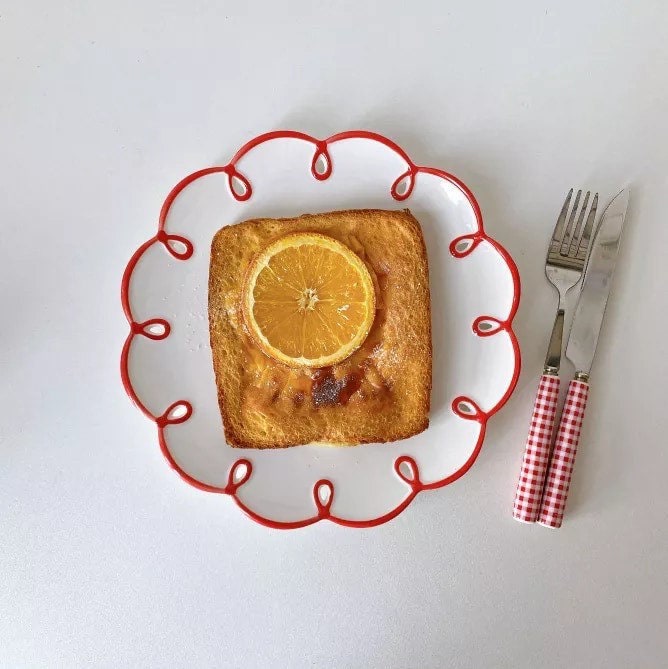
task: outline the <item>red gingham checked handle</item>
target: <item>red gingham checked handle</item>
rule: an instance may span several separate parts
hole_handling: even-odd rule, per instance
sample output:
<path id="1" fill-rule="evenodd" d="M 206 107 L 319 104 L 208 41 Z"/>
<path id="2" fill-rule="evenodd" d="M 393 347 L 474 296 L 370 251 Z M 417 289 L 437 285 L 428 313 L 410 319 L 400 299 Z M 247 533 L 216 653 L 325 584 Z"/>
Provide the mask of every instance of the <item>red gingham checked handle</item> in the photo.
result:
<path id="1" fill-rule="evenodd" d="M 538 522 L 543 525 L 553 528 L 557 528 L 561 526 L 576 455 L 590 385 L 582 381 L 572 380 L 569 385 L 567 396 L 560 423 L 554 448 Z"/>
<path id="2" fill-rule="evenodd" d="M 529 523 L 536 521 L 539 513 L 542 492 L 549 459 L 551 440 L 558 400 L 559 390 L 559 377 L 554 375 L 542 374 L 535 401 L 513 508 L 513 516 L 516 520 Z"/>

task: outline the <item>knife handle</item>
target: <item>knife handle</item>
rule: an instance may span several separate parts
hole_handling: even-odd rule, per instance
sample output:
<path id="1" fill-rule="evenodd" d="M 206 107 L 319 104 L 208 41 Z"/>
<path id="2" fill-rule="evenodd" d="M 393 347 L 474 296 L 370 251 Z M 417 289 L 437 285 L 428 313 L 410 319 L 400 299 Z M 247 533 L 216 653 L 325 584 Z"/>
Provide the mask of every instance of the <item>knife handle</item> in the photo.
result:
<path id="1" fill-rule="evenodd" d="M 582 425 L 589 391 L 589 384 L 579 379 L 574 379 L 570 383 L 557 435 L 538 521 L 542 525 L 552 528 L 559 528 L 562 523 Z"/>
<path id="2" fill-rule="evenodd" d="M 549 374 L 542 374 L 535 400 L 518 483 L 513 508 L 513 518 L 521 522 L 532 523 L 536 521 L 539 515 L 542 491 L 549 459 L 551 441 L 558 401 L 560 380 L 558 376 Z"/>

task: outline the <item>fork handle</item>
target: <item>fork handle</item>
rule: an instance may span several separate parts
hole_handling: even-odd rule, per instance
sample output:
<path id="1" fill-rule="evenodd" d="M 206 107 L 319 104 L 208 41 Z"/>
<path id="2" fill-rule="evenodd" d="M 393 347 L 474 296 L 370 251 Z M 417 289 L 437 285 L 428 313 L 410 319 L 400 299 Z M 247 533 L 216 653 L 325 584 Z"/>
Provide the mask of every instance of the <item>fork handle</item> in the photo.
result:
<path id="1" fill-rule="evenodd" d="M 537 520 L 540 508 L 542 492 L 549 460 L 551 440 L 558 401 L 560 380 L 557 375 L 545 373 L 541 376 L 535 400 L 518 483 L 513 508 L 513 517 L 520 522 L 532 523 Z"/>
<path id="2" fill-rule="evenodd" d="M 542 525 L 552 528 L 557 528 L 561 526 L 565 508 L 585 411 L 589 392 L 589 384 L 576 378 L 570 382 L 550 465 L 538 522 Z"/>

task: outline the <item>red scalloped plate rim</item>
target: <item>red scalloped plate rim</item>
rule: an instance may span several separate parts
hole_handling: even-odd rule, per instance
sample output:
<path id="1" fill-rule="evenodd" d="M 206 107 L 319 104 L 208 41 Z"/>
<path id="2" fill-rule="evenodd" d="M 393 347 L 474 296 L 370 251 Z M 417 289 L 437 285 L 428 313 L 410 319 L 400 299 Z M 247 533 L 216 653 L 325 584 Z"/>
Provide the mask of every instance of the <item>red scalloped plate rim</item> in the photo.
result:
<path id="1" fill-rule="evenodd" d="M 121 379 L 128 396 L 144 415 L 157 424 L 159 447 L 168 463 L 186 483 L 202 491 L 229 495 L 246 515 L 262 525 L 276 529 L 298 529 L 325 519 L 345 527 L 363 528 L 374 527 L 393 519 L 409 506 L 420 491 L 440 488 L 457 480 L 469 470 L 477 459 L 483 444 L 488 420 L 506 404 L 516 387 L 521 369 L 521 356 L 518 340 L 513 329 L 513 322 L 518 309 L 521 290 L 519 271 L 513 259 L 505 248 L 485 232 L 480 207 L 471 190 L 455 176 L 437 168 L 416 165 L 404 150 L 391 140 L 377 133 L 365 130 L 354 130 L 338 133 L 324 140 L 320 140 L 305 133 L 289 130 L 277 130 L 259 135 L 242 146 L 227 165 L 206 168 L 186 176 L 170 191 L 161 208 L 158 224 L 158 233 L 139 246 L 131 257 L 124 271 L 121 283 L 121 302 L 130 330 L 122 348 L 120 363 Z M 350 139 L 365 139 L 378 142 L 397 153 L 408 165 L 407 171 L 397 179 L 391 193 L 398 200 L 408 199 L 416 176 L 421 173 L 437 176 L 456 186 L 467 199 L 475 215 L 477 231 L 464 236 L 472 240 L 470 251 L 482 241 L 489 243 L 502 257 L 511 273 L 513 284 L 513 296 L 509 314 L 498 331 L 505 331 L 510 339 L 514 356 L 514 370 L 506 391 L 494 407 L 485 413 L 477 408 L 474 416 L 459 415 L 480 423 L 480 431 L 473 451 L 465 463 L 456 471 L 443 479 L 429 483 L 422 483 L 417 472 L 417 465 L 413 459 L 402 455 L 395 462 L 395 469 L 399 474 L 398 465 L 400 460 L 411 461 L 417 477 L 413 480 L 403 479 L 409 486 L 409 493 L 394 509 L 379 517 L 363 520 L 353 520 L 334 516 L 330 511 L 333 495 L 325 505 L 318 498 L 319 485 L 329 485 L 334 490 L 332 482 L 321 480 L 315 483 L 313 493 L 317 514 L 302 520 L 286 522 L 265 518 L 244 504 L 237 494 L 238 489 L 250 476 L 252 464 L 244 459 L 235 462 L 229 472 L 227 485 L 223 487 L 213 486 L 194 478 L 180 467 L 168 449 L 164 433 L 166 425 L 181 422 L 186 419 L 169 420 L 168 415 L 174 404 L 161 416 L 154 416 L 139 399 L 131 383 L 128 362 L 131 342 L 145 324 L 134 322 L 129 297 L 129 289 L 132 273 L 143 253 L 155 243 L 167 244 L 170 238 L 164 231 L 166 219 L 171 205 L 180 192 L 198 178 L 214 173 L 225 173 L 229 179 L 238 175 L 236 164 L 247 153 L 263 143 L 282 138 L 298 139 L 312 143 L 316 150 L 312 166 L 313 175 L 318 179 L 327 178 L 330 173 L 321 174 L 316 172 L 315 164 L 318 156 L 323 155 L 329 160 L 327 147 L 333 143 Z M 241 462 L 248 466 L 248 474 L 241 484 L 233 482 L 233 471 Z M 393 189 L 400 180 L 408 177 L 410 184 L 406 193 L 400 196 Z M 233 195 L 239 200 L 249 199 L 249 191 L 243 196 Z M 453 400 L 453 410 L 458 399 Z"/>

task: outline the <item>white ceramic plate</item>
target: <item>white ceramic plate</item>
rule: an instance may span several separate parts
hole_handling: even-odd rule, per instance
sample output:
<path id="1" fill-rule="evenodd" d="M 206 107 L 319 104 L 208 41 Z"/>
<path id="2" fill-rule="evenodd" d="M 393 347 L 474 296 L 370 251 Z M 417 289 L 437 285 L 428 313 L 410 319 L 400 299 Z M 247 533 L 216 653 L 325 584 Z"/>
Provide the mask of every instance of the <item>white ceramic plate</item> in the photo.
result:
<path id="1" fill-rule="evenodd" d="M 484 439 L 486 421 L 507 401 L 517 381 L 521 357 L 511 326 L 519 301 L 519 276 L 508 253 L 484 232 L 479 207 L 467 187 L 451 175 L 437 169 L 416 166 L 398 146 L 380 135 L 362 131 L 345 132 L 322 141 L 290 130 L 264 134 L 245 145 L 227 165 L 205 169 L 188 176 L 173 189 L 162 207 L 158 232 L 134 253 L 122 278 L 122 302 L 131 330 L 122 352 L 121 369 L 125 389 L 140 409 L 157 424 L 160 447 L 169 462 L 186 481 L 206 491 L 229 494 L 252 518 L 273 527 L 292 528 L 327 519 L 348 526 L 370 526 L 385 522 L 403 510 L 419 491 L 443 486 L 464 474 L 474 462 Z M 433 334 L 433 385 L 430 427 L 418 436 L 396 443 L 340 448 L 309 446 L 260 451 L 232 448 L 225 443 L 209 346 L 207 295 L 210 242 L 219 227 L 255 217 L 279 217 L 341 209 L 364 208 L 409 208 L 422 225 L 429 257 Z"/>

